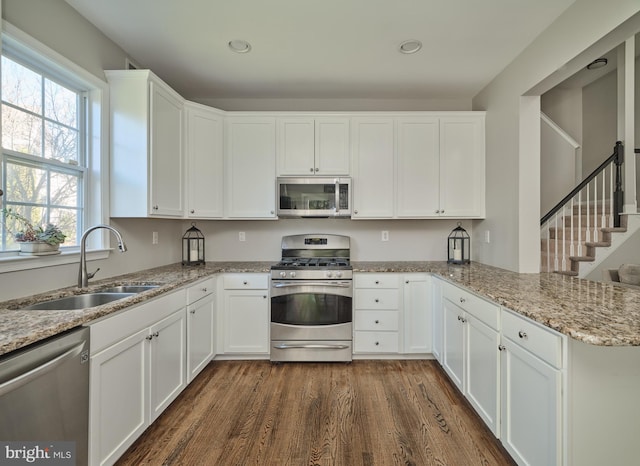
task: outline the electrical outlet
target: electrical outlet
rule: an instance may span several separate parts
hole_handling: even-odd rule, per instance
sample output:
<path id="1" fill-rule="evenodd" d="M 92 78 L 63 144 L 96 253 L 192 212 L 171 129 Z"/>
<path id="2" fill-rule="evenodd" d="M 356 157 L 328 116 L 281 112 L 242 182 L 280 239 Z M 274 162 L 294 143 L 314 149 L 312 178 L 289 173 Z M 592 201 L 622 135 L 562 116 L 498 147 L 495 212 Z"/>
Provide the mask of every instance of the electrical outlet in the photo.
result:
<path id="1" fill-rule="evenodd" d="M 239 234 L 239 241 L 242 242 L 246 241 L 245 231 L 240 231 Z"/>
<path id="2" fill-rule="evenodd" d="M 153 233 L 152 231 L 152 244 L 158 244 L 158 232 L 154 231 Z"/>
<path id="3" fill-rule="evenodd" d="M 381 241 L 385 242 L 388 241 L 389 241 L 389 231 L 383 230 L 381 233 Z"/>

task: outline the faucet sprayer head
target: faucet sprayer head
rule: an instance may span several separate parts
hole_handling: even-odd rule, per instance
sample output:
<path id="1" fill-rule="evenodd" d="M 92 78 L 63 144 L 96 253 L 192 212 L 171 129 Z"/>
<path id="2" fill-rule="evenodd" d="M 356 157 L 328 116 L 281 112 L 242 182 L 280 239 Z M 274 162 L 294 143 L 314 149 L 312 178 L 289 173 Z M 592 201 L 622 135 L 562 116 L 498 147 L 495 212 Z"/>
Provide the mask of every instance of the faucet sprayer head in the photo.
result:
<path id="1" fill-rule="evenodd" d="M 124 241 L 119 241 L 118 246 L 119 249 L 121 253 L 123 253 L 127 251 L 127 247 Z"/>

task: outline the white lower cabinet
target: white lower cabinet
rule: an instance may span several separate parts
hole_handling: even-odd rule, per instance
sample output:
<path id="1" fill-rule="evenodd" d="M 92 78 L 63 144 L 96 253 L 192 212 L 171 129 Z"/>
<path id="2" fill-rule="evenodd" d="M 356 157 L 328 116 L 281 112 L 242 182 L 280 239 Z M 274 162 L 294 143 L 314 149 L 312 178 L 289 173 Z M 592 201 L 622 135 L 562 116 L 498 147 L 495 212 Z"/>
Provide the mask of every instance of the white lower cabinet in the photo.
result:
<path id="1" fill-rule="evenodd" d="M 529 320 L 503 310 L 504 329 L 501 344 L 502 402 L 501 440 L 505 448 L 519 465 L 563 465 L 562 437 L 563 433 L 562 374 L 562 336 L 535 324 Z"/>
<path id="2" fill-rule="evenodd" d="M 180 291 L 145 303 L 91 325 L 90 412 L 89 452 L 91 465 L 109 465 L 114 463 L 120 456 L 175 398 L 186 385 L 185 356 L 186 320 L 184 291 Z"/>
<path id="3" fill-rule="evenodd" d="M 468 292 L 447 283 L 442 283 L 442 322 L 444 334 L 442 352 L 442 366 L 453 381 L 497 438 L 500 432 L 500 358 L 498 349 L 499 341 L 499 307 Z"/>
<path id="4" fill-rule="evenodd" d="M 414 273 L 416 274 L 405 274 L 403 277 L 403 312 L 404 328 L 403 337 L 404 345 L 404 353 L 419 353 L 424 354 L 432 352 L 432 316 L 431 295 L 430 291 L 431 287 L 431 277 L 427 274 Z"/>
<path id="5" fill-rule="evenodd" d="M 269 274 L 263 274 L 251 273 L 249 274 L 223 274 L 223 320 L 221 326 L 223 330 L 223 350 L 225 354 L 232 354 L 237 353 L 259 355 L 269 355 L 269 337 L 270 307 L 268 286 L 269 282 Z"/>
<path id="6" fill-rule="evenodd" d="M 214 326 L 216 316 L 215 285 L 215 279 L 211 278 L 187 288 L 187 378 L 190 383 L 215 356 L 216 345 L 215 334 L 216 330 Z"/>

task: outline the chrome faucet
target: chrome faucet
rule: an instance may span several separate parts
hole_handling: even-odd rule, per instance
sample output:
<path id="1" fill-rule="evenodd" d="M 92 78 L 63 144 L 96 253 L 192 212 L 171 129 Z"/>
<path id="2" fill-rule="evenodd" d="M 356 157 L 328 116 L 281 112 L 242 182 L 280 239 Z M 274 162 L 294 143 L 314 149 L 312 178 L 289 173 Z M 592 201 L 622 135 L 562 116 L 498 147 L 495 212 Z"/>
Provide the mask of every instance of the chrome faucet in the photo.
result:
<path id="1" fill-rule="evenodd" d="M 83 234 L 80 243 L 81 248 L 80 255 L 80 265 L 78 277 L 78 288 L 86 288 L 88 285 L 88 280 L 94 277 L 96 273 L 101 269 L 97 268 L 93 273 L 87 273 L 86 254 L 86 238 L 91 232 L 97 229 L 106 229 L 112 231 L 117 238 L 119 251 L 124 253 L 127 249 L 120 233 L 114 228 L 108 225 L 101 224 L 88 228 Z"/>

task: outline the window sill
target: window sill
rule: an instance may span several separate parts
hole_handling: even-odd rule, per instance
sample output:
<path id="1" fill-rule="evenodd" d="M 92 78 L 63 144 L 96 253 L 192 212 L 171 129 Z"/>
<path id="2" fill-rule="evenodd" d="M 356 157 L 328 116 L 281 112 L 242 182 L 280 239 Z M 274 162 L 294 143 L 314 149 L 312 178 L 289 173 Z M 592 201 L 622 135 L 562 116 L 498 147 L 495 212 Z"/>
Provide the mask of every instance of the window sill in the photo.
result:
<path id="1" fill-rule="evenodd" d="M 76 248 L 71 250 L 61 251 L 59 255 L 39 256 L 22 256 L 17 253 L 4 253 L 0 254 L 0 273 L 15 272 L 25 270 L 56 266 L 70 264 L 79 264 L 80 250 Z M 90 261 L 109 258 L 110 249 L 98 249 L 96 250 L 87 251 L 86 255 L 88 261 Z"/>

